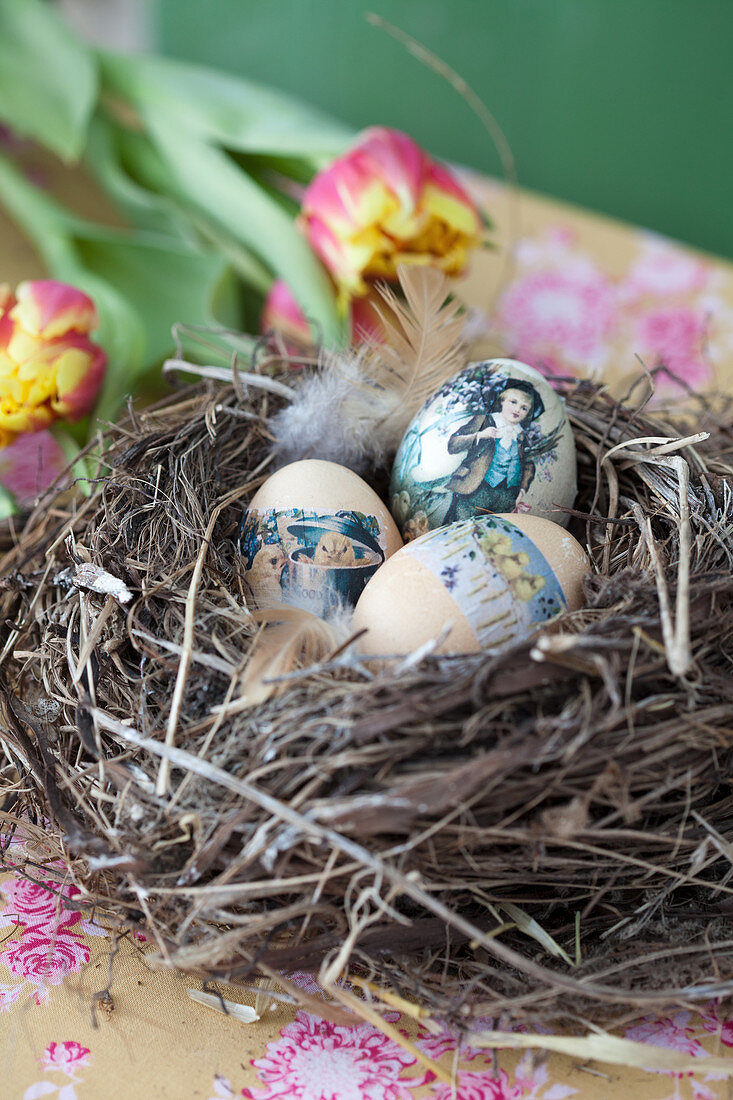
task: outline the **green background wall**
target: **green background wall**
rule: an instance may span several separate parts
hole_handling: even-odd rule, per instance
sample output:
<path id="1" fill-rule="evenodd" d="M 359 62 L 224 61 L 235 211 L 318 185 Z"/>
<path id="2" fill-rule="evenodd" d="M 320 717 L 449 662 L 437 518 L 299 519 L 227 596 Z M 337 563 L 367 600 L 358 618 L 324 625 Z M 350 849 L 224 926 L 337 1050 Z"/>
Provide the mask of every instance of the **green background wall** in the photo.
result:
<path id="1" fill-rule="evenodd" d="M 498 118 L 513 148 L 522 185 L 661 231 L 708 250 L 733 257 L 733 218 L 730 212 L 733 154 L 733 0 L 372 0 L 158 0 L 156 34 L 162 52 L 236 71 L 291 91 L 357 127 L 377 122 L 403 128 L 435 153 L 500 175 L 498 159 L 481 127 L 454 91 L 384 34 L 366 24 L 363 12 L 373 10 L 418 38 L 464 76 Z"/>

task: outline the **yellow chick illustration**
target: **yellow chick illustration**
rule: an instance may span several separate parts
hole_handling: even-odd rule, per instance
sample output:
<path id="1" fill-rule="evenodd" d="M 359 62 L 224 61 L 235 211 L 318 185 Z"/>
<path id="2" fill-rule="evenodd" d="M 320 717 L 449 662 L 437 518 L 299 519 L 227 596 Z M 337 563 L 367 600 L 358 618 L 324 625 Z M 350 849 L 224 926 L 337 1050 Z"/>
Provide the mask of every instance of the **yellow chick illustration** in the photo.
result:
<path id="1" fill-rule="evenodd" d="M 546 582 L 544 577 L 540 575 L 522 574 L 509 582 L 511 590 L 516 598 L 524 602 L 528 602 L 544 587 Z"/>

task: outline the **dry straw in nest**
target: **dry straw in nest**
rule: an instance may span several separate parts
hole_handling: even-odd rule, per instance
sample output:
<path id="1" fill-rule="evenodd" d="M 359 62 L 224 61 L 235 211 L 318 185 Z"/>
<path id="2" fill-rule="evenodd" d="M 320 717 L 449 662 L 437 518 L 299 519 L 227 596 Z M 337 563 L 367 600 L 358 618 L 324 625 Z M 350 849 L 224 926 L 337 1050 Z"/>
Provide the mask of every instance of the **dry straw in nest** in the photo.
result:
<path id="1" fill-rule="evenodd" d="M 167 963 L 209 978 L 246 984 L 255 976 L 309 968 L 350 1008 L 362 1004 L 335 982 L 345 974 L 375 992 L 377 1007 L 411 1003 L 456 1023 L 492 1016 L 566 1025 L 733 993 L 733 800 L 730 789 L 733 613 L 730 407 L 693 406 L 691 443 L 689 425 L 663 421 L 587 382 L 563 387 L 579 453 L 580 491 L 571 527 L 593 557 L 585 607 L 542 637 L 496 657 L 406 659 L 398 670 L 374 672 L 346 644 L 312 667 L 295 670 L 257 707 L 242 702 L 242 683 L 258 625 L 248 608 L 235 539 L 243 508 L 267 472 L 270 442 L 265 423 L 284 398 L 240 382 L 190 388 L 108 431 L 104 470 L 90 497 L 49 493 L 32 514 L 3 560 L 1 690 L 6 820 L 50 821 L 45 845 L 62 852 L 82 893 L 73 900 L 116 925 L 145 929 Z"/>

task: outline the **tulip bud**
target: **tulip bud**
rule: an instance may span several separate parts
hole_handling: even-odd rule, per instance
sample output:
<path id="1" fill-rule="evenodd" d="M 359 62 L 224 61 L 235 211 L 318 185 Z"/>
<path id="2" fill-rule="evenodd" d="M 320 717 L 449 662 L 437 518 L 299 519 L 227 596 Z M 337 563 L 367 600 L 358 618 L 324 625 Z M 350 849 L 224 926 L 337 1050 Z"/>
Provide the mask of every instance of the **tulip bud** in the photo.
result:
<path id="1" fill-rule="evenodd" d="M 261 317 L 260 327 L 262 332 L 277 331 L 284 337 L 287 345 L 292 342 L 293 347 L 312 346 L 318 342 L 318 335 L 314 333 L 292 292 L 283 280 L 278 280 L 273 283 L 265 301 Z M 356 344 L 371 340 L 379 342 L 383 341 L 383 332 L 379 317 L 369 297 L 355 300 L 351 303 L 351 342 Z"/>
<path id="2" fill-rule="evenodd" d="M 366 130 L 355 146 L 314 178 L 304 194 L 300 222 L 310 242 L 335 281 L 342 301 L 367 294 L 369 281 L 380 279 L 395 280 L 399 263 L 430 264 L 453 276 L 465 269 L 469 252 L 482 241 L 483 224 L 479 211 L 462 186 L 446 168 L 436 163 L 407 135 L 381 126 Z"/>
<path id="3" fill-rule="evenodd" d="M 0 287 L 0 446 L 8 444 L 22 433 L 40 431 L 59 419 L 78 420 L 92 409 L 106 369 L 106 356 L 102 348 L 90 340 L 88 334 L 97 324 L 96 310 L 90 298 L 76 288 L 51 280 L 20 283 L 15 296 L 5 287 Z"/>
<path id="4" fill-rule="evenodd" d="M 32 434 L 23 434 L 6 446 L 0 447 L 0 484 L 12 493 L 18 505 L 26 508 L 61 475 L 68 465 L 68 459 L 62 447 L 50 431 L 40 431 Z"/>
<path id="5" fill-rule="evenodd" d="M 260 321 L 260 328 L 263 333 L 274 331 L 282 335 L 288 342 L 292 341 L 296 345 L 309 345 L 313 342 L 311 328 L 296 299 L 289 287 L 283 280 L 276 280 L 272 285 L 265 300 Z"/>

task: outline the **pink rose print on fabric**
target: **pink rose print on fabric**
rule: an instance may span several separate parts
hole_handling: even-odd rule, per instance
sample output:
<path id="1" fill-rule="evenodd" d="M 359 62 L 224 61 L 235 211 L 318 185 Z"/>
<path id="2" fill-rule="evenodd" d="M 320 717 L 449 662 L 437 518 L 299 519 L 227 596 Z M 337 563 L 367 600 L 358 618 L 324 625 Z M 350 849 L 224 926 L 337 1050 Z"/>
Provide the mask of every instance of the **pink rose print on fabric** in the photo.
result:
<path id="1" fill-rule="evenodd" d="M 343 1027 L 300 1011 L 293 1023 L 282 1029 L 280 1039 L 267 1045 L 267 1057 L 253 1061 L 265 1089 L 242 1090 L 242 1095 L 250 1100 L 375 1100 L 414 1100 L 412 1090 L 428 1083 L 432 1075 L 424 1074 L 418 1078 L 400 1078 L 402 1071 L 415 1063 L 415 1058 L 372 1026 Z"/>
<path id="2" fill-rule="evenodd" d="M 0 961 L 15 975 L 24 977 L 38 986 L 59 985 L 70 972 L 78 971 L 90 958 L 90 949 L 81 939 L 70 933 L 59 932 L 52 939 L 32 929 L 30 934 L 15 942 L 6 950 L 0 953 Z"/>
<path id="3" fill-rule="evenodd" d="M 0 926 L 15 923 L 15 918 L 25 925 L 38 924 L 60 926 L 69 926 L 78 922 L 81 917 L 81 913 L 62 906 L 59 895 L 69 899 L 79 894 L 79 888 L 71 885 L 59 892 L 59 886 L 49 880 L 45 882 L 33 882 L 21 877 L 15 877 L 0 884 L 0 892 L 5 895 L 6 903 L 0 915 Z"/>
<path id="4" fill-rule="evenodd" d="M 421 1050 L 435 1060 L 458 1049 L 458 1071 L 456 1081 L 456 1100 L 563 1100 L 576 1094 L 577 1090 L 558 1082 L 551 1084 L 546 1063 L 536 1061 L 529 1052 L 520 1060 L 512 1074 L 503 1069 L 496 1075 L 489 1051 L 459 1041 L 457 1036 L 446 1027 L 435 1035 L 422 1031 L 417 1043 Z M 439 1100 L 453 1100 L 451 1086 L 435 1082 L 431 1096 Z M 477 1022 L 474 1030 L 493 1030 L 496 1023 L 488 1018 Z M 464 1068 L 466 1063 L 471 1063 L 470 1068 Z"/>
<path id="5" fill-rule="evenodd" d="M 733 350 L 733 312 L 716 290 L 722 278 L 720 270 L 671 241 L 639 231 L 639 251 L 625 273 L 612 276 L 601 269 L 592 256 L 579 247 L 576 232 L 559 225 L 538 236 L 521 240 L 516 250 L 517 274 L 501 296 L 494 320 L 496 333 L 508 354 L 531 364 L 547 375 L 572 375 L 601 378 L 609 364 L 625 375 L 641 374 L 640 358 L 649 369 L 664 365 L 683 385 L 661 371 L 656 374 L 656 389 L 661 394 L 678 392 L 688 386 L 696 391 L 711 383 L 716 362 L 726 359 Z"/>
<path id="6" fill-rule="evenodd" d="M 417 1045 L 421 1051 L 434 1061 L 439 1061 L 444 1055 L 454 1052 L 458 1045 L 458 1039 L 455 1033 L 446 1027 L 442 1027 L 440 1031 L 433 1033 L 421 1029 L 418 1034 Z M 462 1042 L 460 1046 L 460 1060 L 469 1060 L 481 1053 Z M 488 1023 L 487 1028 L 492 1027 Z"/>
<path id="7" fill-rule="evenodd" d="M 649 295 L 664 299 L 676 296 L 688 297 L 706 289 L 712 279 L 712 266 L 665 240 L 650 234 L 642 236 L 642 253 L 630 269 L 623 287 L 623 298 L 629 300 Z"/>
<path id="8" fill-rule="evenodd" d="M 656 378 L 657 387 L 661 390 L 681 389 L 675 382 L 676 377 L 694 389 L 699 389 L 710 380 L 712 372 L 705 350 L 707 331 L 707 317 L 687 306 L 674 306 L 651 310 L 641 315 L 636 328 L 636 342 L 639 354 L 649 368 L 660 366 L 666 367 L 669 374 L 661 371 Z"/>
<path id="9" fill-rule="evenodd" d="M 733 1019 L 720 1015 L 718 1004 L 712 1001 L 701 1014 L 701 1019 L 705 1031 L 711 1033 L 720 1039 L 723 1045 L 729 1047 L 733 1047 Z"/>
<path id="10" fill-rule="evenodd" d="M 59 1084 L 47 1079 L 38 1081 L 25 1090 L 22 1100 L 36 1100 L 56 1094 L 56 1100 L 76 1100 L 77 1096 L 75 1085 L 82 1083 L 82 1079 L 77 1075 L 78 1071 L 89 1064 L 91 1051 L 76 1041 L 50 1042 L 39 1060 L 44 1073 L 63 1074 L 67 1081 Z"/>
<path id="11" fill-rule="evenodd" d="M 501 1070 L 498 1077 L 493 1077 L 490 1072 L 460 1071 L 458 1072 L 455 1092 L 451 1085 L 441 1084 L 434 1089 L 433 1095 L 436 1100 L 453 1100 L 454 1095 L 460 1100 L 522 1100 L 527 1095 L 519 1085 L 511 1085 L 507 1073 Z"/>
<path id="12" fill-rule="evenodd" d="M 580 272 L 545 270 L 520 276 L 505 293 L 499 305 L 499 323 L 504 336 L 516 357 L 541 369 L 556 371 L 573 367 L 585 374 L 589 369 L 603 367 L 607 358 L 607 340 L 616 320 L 616 306 L 613 286 L 599 272 L 584 270 Z"/>
<path id="13" fill-rule="evenodd" d="M 417 1045 L 424 1054 L 436 1061 L 440 1060 L 444 1055 L 458 1051 L 460 1062 L 471 1061 L 479 1057 L 490 1058 L 490 1052 L 487 1056 L 486 1049 L 472 1046 L 461 1036 L 444 1024 L 437 1030 L 429 1030 L 421 1025 L 417 1037 Z M 489 1017 L 478 1017 L 472 1023 L 472 1031 L 477 1032 L 493 1030 L 497 1028 L 504 1029 L 502 1021 L 497 1021 Z M 516 1030 L 510 1027 L 506 1030 Z"/>
<path id="14" fill-rule="evenodd" d="M 688 1011 L 679 1011 L 673 1015 L 656 1019 L 651 1017 L 645 1018 L 625 1031 L 624 1037 L 633 1040 L 678 1051 L 701 1060 L 699 1075 L 704 1075 L 704 1059 L 710 1057 L 710 1052 L 705 1049 L 697 1036 L 705 1031 L 705 1019 L 701 1021 L 703 1028 L 697 1027 L 696 1018 Z M 675 1082 L 674 1091 L 663 1100 L 681 1100 L 681 1089 L 683 1079 L 687 1086 L 686 1095 L 691 1095 L 694 1100 L 715 1100 L 717 1093 L 712 1091 L 705 1082 L 719 1080 L 716 1074 L 707 1074 L 701 1081 L 691 1073 L 674 1073 L 655 1070 L 650 1068 L 646 1071 L 673 1078 Z"/>
<path id="15" fill-rule="evenodd" d="M 694 1035 L 694 1030 L 691 1026 L 691 1013 L 684 1011 L 669 1017 L 655 1018 L 647 1017 L 625 1030 L 623 1037 L 639 1042 L 670 1049 L 695 1057 L 707 1057 L 708 1053 Z"/>
<path id="16" fill-rule="evenodd" d="M 77 1069 L 89 1063 L 90 1050 L 74 1041 L 65 1041 L 59 1043 L 51 1042 L 42 1055 L 42 1062 L 44 1070 L 55 1069 L 60 1069 L 67 1073 L 72 1073 Z"/>
<path id="17" fill-rule="evenodd" d="M 0 985 L 0 1012 L 10 1010 L 19 1000 L 23 992 L 37 1005 L 47 1003 L 49 987 L 60 985 L 67 975 L 78 971 L 89 961 L 90 949 L 79 933 L 97 936 L 107 934 L 104 929 L 84 919 L 81 911 L 65 905 L 81 892 L 71 884 L 63 885 L 51 878 L 29 881 L 18 874 L 0 883 L 0 893 L 6 902 L 0 910 L 0 926 L 21 932 L 17 938 L 10 940 L 0 954 L 0 964 L 8 969 L 12 975 L 23 980 L 13 985 Z M 62 870 L 64 865 L 55 863 L 53 869 Z"/>
<path id="18" fill-rule="evenodd" d="M 418 1071 L 413 1056 L 369 1024 L 351 1028 L 341 1027 L 301 1011 L 295 1021 L 281 1031 L 279 1040 L 268 1044 L 267 1057 L 253 1062 L 265 1087 L 261 1089 L 243 1089 L 241 1095 L 251 1100 L 414 1100 L 414 1090 L 431 1086 L 430 1096 L 442 1100 L 454 1100 L 451 1086 L 435 1080 L 433 1073 L 426 1071 L 419 1076 L 404 1076 L 406 1070 Z M 550 1080 L 546 1065 L 526 1054 L 511 1073 L 504 1070 L 495 1075 L 490 1052 L 461 1043 L 457 1053 L 456 1100 L 565 1100 L 577 1092 L 574 1088 Z M 438 1060 L 456 1051 L 460 1039 L 446 1027 L 434 1034 L 422 1028 L 416 1043 L 431 1059 Z M 228 1083 L 217 1079 L 213 1100 L 228 1095 L 225 1090 Z M 389 1016 L 391 1022 L 400 1021 L 398 1013 Z M 484 1020 L 483 1026 L 491 1028 L 494 1021 Z M 452 1059 L 441 1064 L 453 1065 Z"/>
<path id="19" fill-rule="evenodd" d="M 577 1089 L 558 1083 L 551 1084 L 546 1064 L 533 1065 L 531 1058 L 525 1056 L 515 1070 L 513 1083 L 509 1073 L 503 1069 L 495 1076 L 493 1069 L 487 1068 L 481 1071 L 472 1070 L 458 1070 L 455 1094 L 450 1085 L 441 1084 L 433 1086 L 432 1100 L 453 1100 L 454 1094 L 458 1100 L 563 1100 L 577 1094 Z"/>

